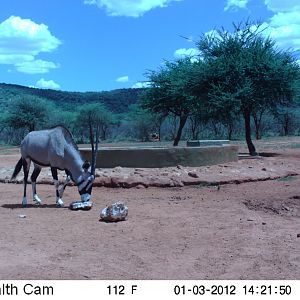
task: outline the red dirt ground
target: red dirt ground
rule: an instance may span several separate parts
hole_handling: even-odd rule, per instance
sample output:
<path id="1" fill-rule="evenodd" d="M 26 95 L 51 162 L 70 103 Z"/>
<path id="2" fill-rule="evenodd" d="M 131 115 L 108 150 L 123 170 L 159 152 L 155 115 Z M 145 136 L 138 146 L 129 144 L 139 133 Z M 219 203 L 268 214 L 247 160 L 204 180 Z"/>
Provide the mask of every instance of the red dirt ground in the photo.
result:
<path id="1" fill-rule="evenodd" d="M 271 180 L 206 187 L 200 185 L 169 188 L 116 188 L 96 187 L 93 191 L 94 207 L 89 211 L 72 211 L 67 208 L 56 208 L 54 186 L 43 184 L 38 185 L 39 196 L 43 199 L 43 206 L 30 205 L 26 208 L 20 207 L 23 185 L 0 183 L 0 279 L 196 279 L 300 279 L 300 176 L 293 176 L 280 180 Z M 265 151 L 282 153 L 278 160 L 286 165 L 292 165 L 294 171 L 300 168 L 300 149 L 292 145 L 277 147 L 282 141 L 272 143 L 267 142 L 259 147 Z M 99 213 L 102 208 L 117 201 L 123 201 L 129 208 L 128 221 L 114 223 L 99 222 Z M 0 170 L 12 168 L 17 161 L 17 150 L 0 149 Z M 66 205 L 79 198 L 76 187 L 67 187 L 64 198 Z M 261 164 L 261 160 L 243 160 L 243 165 L 250 164 Z M 27 190 L 31 197 L 31 186 Z M 265 158 L 266 163 L 270 162 L 269 158 Z M 277 164 L 278 169 L 284 164 Z M 26 215 L 26 219 L 19 216 Z"/>

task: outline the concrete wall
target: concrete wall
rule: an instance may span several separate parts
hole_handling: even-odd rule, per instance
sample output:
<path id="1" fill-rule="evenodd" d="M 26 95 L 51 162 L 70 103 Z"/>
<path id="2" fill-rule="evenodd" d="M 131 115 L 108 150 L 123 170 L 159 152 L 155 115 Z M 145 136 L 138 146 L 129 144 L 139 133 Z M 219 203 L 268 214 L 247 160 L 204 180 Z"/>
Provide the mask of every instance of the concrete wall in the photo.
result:
<path id="1" fill-rule="evenodd" d="M 186 144 L 188 148 L 189 147 L 212 146 L 216 146 L 229 145 L 230 143 L 230 141 L 228 140 L 188 140 Z"/>
<path id="2" fill-rule="evenodd" d="M 98 153 L 97 162 L 97 168 L 113 168 L 118 166 L 125 167 L 155 168 L 164 167 L 169 167 L 178 165 L 187 166 L 198 166 L 218 164 L 238 160 L 238 146 L 232 145 L 222 145 L 224 146 L 204 147 L 180 147 L 158 148 L 137 148 L 133 147 L 121 148 L 100 148 Z M 91 149 L 81 148 L 83 149 L 79 149 L 84 159 L 91 161 Z"/>

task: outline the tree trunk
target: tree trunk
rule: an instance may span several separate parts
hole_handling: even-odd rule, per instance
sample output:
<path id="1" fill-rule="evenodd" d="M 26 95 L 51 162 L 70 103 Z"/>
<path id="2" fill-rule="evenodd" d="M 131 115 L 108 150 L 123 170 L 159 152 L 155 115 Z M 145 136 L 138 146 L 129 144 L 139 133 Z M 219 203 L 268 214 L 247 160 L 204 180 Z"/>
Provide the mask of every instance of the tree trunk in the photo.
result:
<path id="1" fill-rule="evenodd" d="M 171 138 L 174 139 L 176 138 L 176 134 L 177 122 L 177 118 L 176 116 L 172 116 L 171 120 L 170 121 Z"/>
<path id="2" fill-rule="evenodd" d="M 192 135 L 192 139 L 194 140 L 198 140 L 199 132 L 199 124 L 194 123 L 194 125 L 192 121 L 191 127 Z"/>
<path id="3" fill-rule="evenodd" d="M 161 142 L 161 131 L 162 125 L 160 124 L 158 128 L 158 134 L 159 142 Z"/>
<path id="4" fill-rule="evenodd" d="M 189 120 L 190 120 L 190 130 L 192 138 L 192 140 L 198 140 L 199 134 L 199 130 L 200 132 L 199 128 L 201 123 L 197 117 L 195 116 L 191 116 Z"/>
<path id="5" fill-rule="evenodd" d="M 101 127 L 102 135 L 101 133 L 101 138 L 102 140 L 106 140 L 108 128 L 108 126 L 102 125 Z"/>
<path id="6" fill-rule="evenodd" d="M 211 122 L 213 129 L 214 134 L 214 138 L 219 138 L 221 135 L 220 129 L 219 125 L 218 127 L 219 123 L 215 121 L 211 121 Z"/>
<path id="7" fill-rule="evenodd" d="M 173 146 L 178 146 L 179 142 L 181 138 L 182 132 L 187 120 L 187 116 L 181 116 L 180 119 L 179 126 L 176 137 L 175 138 L 173 144 Z"/>
<path id="8" fill-rule="evenodd" d="M 253 117 L 255 128 L 255 132 L 256 140 L 260 140 L 262 136 L 262 132 L 261 128 L 262 124 L 262 118 L 264 111 L 265 110 L 262 110 L 258 113 L 253 113 Z"/>
<path id="9" fill-rule="evenodd" d="M 252 143 L 251 134 L 251 116 L 250 111 L 246 110 L 245 109 L 244 114 L 245 128 L 245 132 L 246 142 L 248 147 L 249 153 L 252 156 L 258 155 L 257 154 L 254 144 Z"/>
<path id="10" fill-rule="evenodd" d="M 233 128 L 233 124 L 231 123 L 228 124 L 228 129 L 227 134 L 228 140 L 231 140 L 232 138 Z"/>
<path id="11" fill-rule="evenodd" d="M 255 132 L 256 140 L 260 140 L 261 138 L 260 132 L 258 128 L 256 128 Z"/>
<path id="12" fill-rule="evenodd" d="M 289 114 L 285 114 L 283 119 L 283 123 L 284 135 L 285 136 L 289 135 L 289 127 L 290 119 L 288 115 Z"/>
<path id="13" fill-rule="evenodd" d="M 30 124 L 28 130 L 29 128 L 29 132 L 35 131 L 35 124 Z"/>

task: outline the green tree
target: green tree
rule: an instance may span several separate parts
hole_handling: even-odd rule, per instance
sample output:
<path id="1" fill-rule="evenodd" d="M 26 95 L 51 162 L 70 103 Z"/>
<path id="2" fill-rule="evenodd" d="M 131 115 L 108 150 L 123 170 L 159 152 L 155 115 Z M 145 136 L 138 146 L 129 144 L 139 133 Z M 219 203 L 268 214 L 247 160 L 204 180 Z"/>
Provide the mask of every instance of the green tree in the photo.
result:
<path id="1" fill-rule="evenodd" d="M 150 86 L 145 92 L 142 97 L 143 107 L 157 113 L 165 116 L 169 115 L 173 115 L 179 119 L 179 123 L 177 133 L 174 139 L 173 145 L 177 146 L 181 138 L 182 132 L 188 118 L 196 108 L 199 103 L 196 97 L 191 94 L 188 88 L 192 67 L 193 69 L 193 64 L 190 59 L 184 59 L 173 62 L 166 62 L 165 66 L 163 67 L 157 72 L 153 71 L 148 74 Z"/>
<path id="2" fill-rule="evenodd" d="M 54 106 L 51 102 L 35 96 L 27 95 L 22 96 L 24 97 L 19 97 L 12 100 L 8 108 L 8 112 L 6 118 L 6 123 L 11 127 L 15 129 L 26 128 L 30 132 L 43 127 L 48 121 L 50 117 L 51 113 L 54 109 Z"/>
<path id="3" fill-rule="evenodd" d="M 285 136 L 292 134 L 292 131 L 293 123 L 295 123 L 297 108 L 295 107 L 280 107 L 274 112 L 274 116 L 275 118 L 279 124 L 280 125 L 282 134 Z"/>
<path id="4" fill-rule="evenodd" d="M 95 173 L 96 163 L 98 152 L 98 148 L 100 136 L 100 131 L 103 125 L 107 122 L 106 115 L 108 112 L 105 106 L 101 103 L 94 103 L 90 104 L 86 104 L 80 107 L 77 118 L 77 123 L 82 129 L 89 136 L 89 141 L 91 145 L 92 153 L 91 172 L 94 176 Z"/>
<path id="5" fill-rule="evenodd" d="M 55 108 L 57 109 L 53 110 L 51 117 L 48 121 L 46 125 L 48 126 L 46 127 L 52 127 L 58 125 L 62 125 L 66 127 L 72 132 L 76 131 L 76 123 L 77 113 L 73 111 L 67 111 L 60 109 Z"/>
<path id="6" fill-rule="evenodd" d="M 5 125 L 7 117 L 6 113 L 1 112 L 0 115 L 0 133 L 2 132 L 6 124 Z"/>
<path id="7" fill-rule="evenodd" d="M 275 110 L 277 106 L 287 105 L 295 100 L 297 93 L 297 85 L 299 81 L 299 67 L 294 56 L 289 51 L 280 51 L 276 46 L 274 41 L 269 38 L 264 36 L 260 25 L 256 25 L 246 22 L 234 26 L 233 34 L 224 29 L 209 35 L 205 35 L 201 37 L 197 44 L 199 50 L 202 56 L 206 69 L 205 73 L 200 68 L 199 75 L 202 77 L 198 84 L 199 76 L 195 72 L 191 85 L 195 94 L 203 90 L 203 75 L 206 81 L 208 100 L 210 106 L 219 107 L 221 112 L 224 111 L 223 106 L 229 112 L 236 112 L 241 114 L 244 118 L 245 136 L 250 155 L 256 155 L 256 150 L 252 142 L 251 133 L 251 116 L 259 108 L 271 109 Z"/>
<path id="8" fill-rule="evenodd" d="M 89 136 L 90 132 L 90 126 L 95 129 L 95 133 L 98 129 L 100 135 L 103 140 L 106 139 L 107 130 L 117 122 L 115 118 L 113 113 L 112 113 L 101 103 L 92 103 L 88 104 L 85 104 L 80 107 L 77 115 L 76 122 L 81 129 L 85 136 Z"/>
<path id="9" fill-rule="evenodd" d="M 158 115 L 157 114 L 150 111 L 151 110 L 143 109 L 140 105 L 136 104 L 132 104 L 134 105 L 130 105 L 128 114 L 125 117 L 130 124 L 134 132 L 133 131 L 133 136 L 134 136 L 139 140 L 143 142 L 151 141 L 150 140 L 150 135 L 155 131 L 156 131 L 158 119 Z"/>
<path id="10" fill-rule="evenodd" d="M 255 134 L 256 140 L 260 140 L 262 137 L 264 115 L 266 114 L 266 107 L 259 107 L 261 108 L 256 108 L 252 111 L 252 115 L 254 123 L 255 129 Z"/>

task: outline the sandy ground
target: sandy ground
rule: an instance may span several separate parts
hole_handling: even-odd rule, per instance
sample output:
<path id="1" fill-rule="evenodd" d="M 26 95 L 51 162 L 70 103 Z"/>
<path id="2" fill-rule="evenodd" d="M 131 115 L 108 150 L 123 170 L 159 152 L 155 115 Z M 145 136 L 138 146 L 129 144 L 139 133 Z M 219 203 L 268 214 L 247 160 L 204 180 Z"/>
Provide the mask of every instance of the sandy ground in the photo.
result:
<path id="1" fill-rule="evenodd" d="M 21 207 L 22 185 L 0 183 L 0 279 L 296 279 L 300 280 L 300 176 L 293 176 L 282 179 L 270 180 L 207 187 L 199 185 L 169 188 L 116 188 L 96 187 L 93 191 L 94 207 L 89 211 L 72 211 L 67 208 L 56 208 L 54 186 L 40 183 L 38 190 L 43 202 L 42 206 L 29 205 L 26 209 Z M 123 201 L 129 208 L 128 221 L 114 223 L 99 222 L 99 213 L 102 208 L 117 201 Z M 275 148 L 272 144 L 266 146 L 265 150 L 281 153 L 279 160 L 296 169 L 300 166 L 300 149 Z M 16 162 L 16 150 L 0 149 L 0 168 L 12 168 Z M 76 187 L 68 187 L 65 194 L 66 205 L 79 198 Z M 261 164 L 261 160 L 245 160 L 244 164 Z"/>

